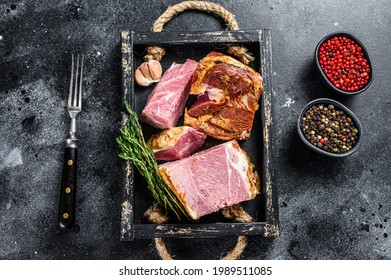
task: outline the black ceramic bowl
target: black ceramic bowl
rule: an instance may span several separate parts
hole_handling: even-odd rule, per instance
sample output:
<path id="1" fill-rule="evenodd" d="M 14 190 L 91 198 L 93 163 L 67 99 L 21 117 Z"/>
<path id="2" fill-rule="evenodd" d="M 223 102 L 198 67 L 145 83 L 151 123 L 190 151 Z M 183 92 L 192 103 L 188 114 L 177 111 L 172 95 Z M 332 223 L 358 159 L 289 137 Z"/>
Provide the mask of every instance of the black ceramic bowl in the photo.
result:
<path id="1" fill-rule="evenodd" d="M 363 134 L 362 130 L 362 126 L 359 120 L 352 111 L 342 104 L 334 100 L 326 98 L 321 98 L 312 101 L 307 104 L 303 109 L 300 114 L 297 123 L 297 131 L 301 139 L 309 148 L 318 153 L 328 156 L 338 158 L 345 157 L 352 154 L 357 151 L 361 143 Z M 346 115 L 346 116 L 351 118 L 356 127 L 358 131 L 358 135 L 356 143 L 352 148 L 352 149 L 347 152 L 343 153 L 332 153 L 324 150 L 310 143 L 305 137 L 300 127 L 302 118 L 310 107 L 317 104 L 322 104 L 320 103 L 327 105 L 331 104 L 335 106 L 335 108 L 343 111 Z"/>
<path id="2" fill-rule="evenodd" d="M 365 91 L 369 87 L 372 82 L 373 78 L 373 70 L 371 62 L 367 51 L 365 47 L 357 38 L 350 34 L 343 32 L 338 33 L 333 33 L 328 35 L 321 40 L 316 47 L 315 52 L 315 62 L 317 71 L 327 88 L 333 92 L 343 95 L 348 96 L 359 94 Z M 334 37 L 346 37 L 352 40 L 360 46 L 362 47 L 362 51 L 367 62 L 370 68 L 369 76 L 370 76 L 368 81 L 366 85 L 357 91 L 344 91 L 335 87 L 325 74 L 321 68 L 319 61 L 318 53 L 320 48 L 323 43 L 330 39 Z"/>

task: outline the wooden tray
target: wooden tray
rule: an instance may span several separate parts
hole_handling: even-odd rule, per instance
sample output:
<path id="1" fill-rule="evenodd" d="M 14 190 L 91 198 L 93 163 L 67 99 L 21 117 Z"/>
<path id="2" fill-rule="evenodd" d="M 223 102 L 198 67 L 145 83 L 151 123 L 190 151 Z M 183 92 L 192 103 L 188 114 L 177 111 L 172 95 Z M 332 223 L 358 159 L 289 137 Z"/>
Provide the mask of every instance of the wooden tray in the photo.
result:
<path id="1" fill-rule="evenodd" d="M 174 217 L 170 217 L 169 224 L 159 225 L 149 223 L 143 216 L 144 212 L 153 204 L 153 200 L 147 188 L 144 180 L 130 162 L 123 162 L 123 190 L 120 239 L 126 241 L 143 238 L 168 237 L 191 237 L 195 238 L 221 236 L 256 235 L 262 235 L 266 237 L 275 237 L 279 235 L 279 222 L 277 193 L 275 181 L 275 166 L 274 162 L 275 124 L 273 109 L 273 102 L 271 51 L 271 30 L 263 29 L 261 30 L 238 31 L 198 32 L 176 32 L 138 33 L 125 31 L 121 33 L 123 103 L 127 102 L 136 112 L 140 114 L 153 87 L 141 88 L 133 82 L 133 72 L 142 61 L 148 46 L 159 45 L 165 48 L 166 53 L 161 62 L 164 72 L 173 62 L 182 63 L 188 58 L 198 61 L 212 51 L 216 51 L 227 54 L 227 45 L 233 43 L 238 43 L 248 48 L 256 58 L 249 66 L 260 72 L 263 77 L 263 92 L 260 101 L 260 109 L 256 112 L 251 137 L 245 141 L 239 141 L 241 146 L 247 153 L 261 177 L 261 194 L 251 201 L 241 203 L 245 210 L 254 218 L 254 222 L 242 223 L 233 222 L 224 218 L 219 212 L 202 217 L 199 221 L 179 221 Z M 142 124 L 145 139 L 158 131 L 146 124 Z M 207 140 L 203 148 L 217 144 L 218 140 Z M 194 102 L 194 98 L 190 96 L 187 107 Z M 123 122 L 126 122 L 126 115 L 123 111 Z M 180 118 L 178 125 L 182 123 Z"/>

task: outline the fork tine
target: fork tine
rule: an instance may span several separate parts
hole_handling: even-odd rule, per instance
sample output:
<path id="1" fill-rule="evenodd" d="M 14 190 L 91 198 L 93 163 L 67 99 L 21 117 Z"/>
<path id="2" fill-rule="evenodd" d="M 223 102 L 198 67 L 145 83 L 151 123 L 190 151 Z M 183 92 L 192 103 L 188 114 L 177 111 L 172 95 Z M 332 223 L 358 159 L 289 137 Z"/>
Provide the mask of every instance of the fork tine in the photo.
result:
<path id="1" fill-rule="evenodd" d="M 82 55 L 81 58 L 80 75 L 79 85 L 78 98 L 78 106 L 81 110 L 82 102 L 81 104 L 82 100 L 82 85 L 83 69 L 84 59 L 84 55 Z"/>
<path id="2" fill-rule="evenodd" d="M 67 106 L 68 108 L 71 107 L 72 103 L 71 105 L 72 99 L 73 84 L 74 68 L 74 56 L 72 53 L 72 58 L 71 75 L 69 91 L 68 101 Z"/>
<path id="3" fill-rule="evenodd" d="M 77 55 L 76 69 L 75 80 L 74 92 L 72 106 L 76 107 L 77 105 L 78 86 L 78 79 L 79 63 L 79 55 Z"/>

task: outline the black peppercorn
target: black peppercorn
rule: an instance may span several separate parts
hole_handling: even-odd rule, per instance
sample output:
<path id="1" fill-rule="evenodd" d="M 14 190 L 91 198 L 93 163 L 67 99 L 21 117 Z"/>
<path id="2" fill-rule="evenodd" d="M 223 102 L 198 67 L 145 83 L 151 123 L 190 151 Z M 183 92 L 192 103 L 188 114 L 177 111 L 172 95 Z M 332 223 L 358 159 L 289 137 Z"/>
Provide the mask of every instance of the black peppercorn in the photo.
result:
<path id="1" fill-rule="evenodd" d="M 352 149 L 356 142 L 357 141 L 359 132 L 351 118 L 346 115 L 344 111 L 336 110 L 335 106 L 331 104 L 319 104 L 311 107 L 306 111 L 303 118 L 302 118 L 300 127 L 307 140 L 313 145 L 328 152 L 337 153 L 344 153 Z"/>

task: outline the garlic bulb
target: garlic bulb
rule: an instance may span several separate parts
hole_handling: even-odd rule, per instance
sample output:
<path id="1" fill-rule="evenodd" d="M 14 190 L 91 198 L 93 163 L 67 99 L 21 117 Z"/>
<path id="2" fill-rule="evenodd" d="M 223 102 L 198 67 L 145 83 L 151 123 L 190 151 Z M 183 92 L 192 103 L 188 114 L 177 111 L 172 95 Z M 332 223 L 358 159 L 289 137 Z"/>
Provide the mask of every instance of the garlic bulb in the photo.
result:
<path id="1" fill-rule="evenodd" d="M 141 86 L 146 87 L 154 83 L 159 81 L 162 75 L 162 68 L 160 62 L 156 60 L 149 60 L 148 62 L 144 62 L 136 69 L 135 74 L 135 80 L 137 84 Z"/>

